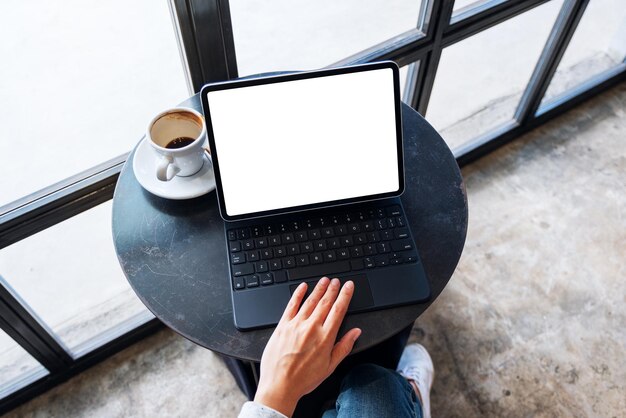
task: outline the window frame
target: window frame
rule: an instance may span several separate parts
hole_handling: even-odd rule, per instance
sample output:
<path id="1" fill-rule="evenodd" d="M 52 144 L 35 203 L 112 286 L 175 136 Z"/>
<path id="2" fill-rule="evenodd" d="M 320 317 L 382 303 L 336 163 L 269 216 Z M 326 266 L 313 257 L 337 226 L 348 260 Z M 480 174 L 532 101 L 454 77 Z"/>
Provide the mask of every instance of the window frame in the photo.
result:
<path id="1" fill-rule="evenodd" d="M 454 0 L 415 0 L 423 3 L 414 29 L 333 64 L 328 67 L 393 59 L 399 66 L 410 65 L 405 88 L 405 101 L 422 115 L 426 112 L 442 52 L 444 48 L 545 3 L 551 0 L 487 0 L 453 12 Z M 589 0 L 565 0 L 518 106 L 513 120 L 479 136 L 457 150 L 455 156 L 460 166 L 468 164 L 626 79 L 626 60 L 616 67 L 590 78 L 581 85 L 565 92 L 541 106 L 541 101 L 561 59 L 583 15 Z M 162 328 L 161 322 L 155 318 L 107 342 L 77 358 L 73 358 L 67 349 L 14 292 L 0 278 L 0 327 L 50 372 L 0 400 L 0 415 Z M 8 246 L 112 199 L 116 182 L 129 153 L 121 155 L 6 205 L 0 207 L 0 251 Z M 199 92 L 204 83 L 238 78 L 234 40 L 228 0 L 168 0 L 177 35 L 181 57 L 187 71 L 187 81 L 190 91 Z"/>

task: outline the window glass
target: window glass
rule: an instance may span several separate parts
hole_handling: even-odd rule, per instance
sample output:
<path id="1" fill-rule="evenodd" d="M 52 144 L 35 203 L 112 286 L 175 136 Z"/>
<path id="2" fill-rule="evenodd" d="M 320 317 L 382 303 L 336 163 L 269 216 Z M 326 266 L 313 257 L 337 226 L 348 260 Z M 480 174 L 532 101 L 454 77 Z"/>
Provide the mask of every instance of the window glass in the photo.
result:
<path id="1" fill-rule="evenodd" d="M 435 127 L 453 150 L 465 144 L 472 139 L 512 120 L 522 94 L 525 89 L 564 0 L 553 0 L 444 49 L 442 54 L 426 116 L 427 120 Z"/>
<path id="2" fill-rule="evenodd" d="M 361 0 L 345 0 L 341 1 L 327 0 L 310 1 L 306 0 L 230 0 L 230 7 L 239 75 L 243 76 L 252 74 L 272 71 L 305 70 L 324 67 L 415 28 L 418 21 L 421 4 L 421 0 L 371 0 L 364 4 Z"/>
<path id="3" fill-rule="evenodd" d="M 592 77 L 621 64 L 626 56 L 626 9 L 624 0 L 594 0 L 589 2 L 582 18 L 559 65 L 541 104 L 581 84 Z"/>
<path id="4" fill-rule="evenodd" d="M 121 269 L 115 253 L 111 233 L 111 202 L 107 202 L 6 248 L 0 251 L 0 272 L 7 282 L 73 353 L 75 357 L 119 335 L 152 317 L 131 289 Z"/>
<path id="5" fill-rule="evenodd" d="M 48 374 L 47 370 L 40 364 L 26 351 L 4 332 L 0 328 L 0 399 L 36 380 Z"/>
<path id="6" fill-rule="evenodd" d="M 162 109 L 175 105 L 189 96 L 167 1 L 145 0 L 127 1 L 69 0 L 6 1 L 0 14 L 0 80 L 0 124 L 3 130 L 0 142 L 0 155 L 4 156 L 0 169 L 0 206 L 24 196 L 130 150 L 140 139 L 150 118 Z"/>

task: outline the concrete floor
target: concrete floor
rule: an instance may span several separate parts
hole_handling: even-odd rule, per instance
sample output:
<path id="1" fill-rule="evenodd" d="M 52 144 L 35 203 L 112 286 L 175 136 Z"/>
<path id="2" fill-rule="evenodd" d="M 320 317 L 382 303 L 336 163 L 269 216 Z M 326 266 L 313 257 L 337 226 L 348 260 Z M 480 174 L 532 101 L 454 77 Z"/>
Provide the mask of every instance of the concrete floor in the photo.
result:
<path id="1" fill-rule="evenodd" d="M 432 393 L 433 417 L 505 417 L 551 416 L 622 417 L 626 415 L 626 369 L 623 364 L 626 344 L 626 171 L 626 82 L 464 169 L 470 205 L 469 236 L 460 265 L 446 290 L 425 314 L 416 322 L 412 338 L 431 350 L 437 373 Z M 217 357 L 167 330 L 147 339 L 8 414 L 12 417 L 235 416 L 244 398 Z"/>

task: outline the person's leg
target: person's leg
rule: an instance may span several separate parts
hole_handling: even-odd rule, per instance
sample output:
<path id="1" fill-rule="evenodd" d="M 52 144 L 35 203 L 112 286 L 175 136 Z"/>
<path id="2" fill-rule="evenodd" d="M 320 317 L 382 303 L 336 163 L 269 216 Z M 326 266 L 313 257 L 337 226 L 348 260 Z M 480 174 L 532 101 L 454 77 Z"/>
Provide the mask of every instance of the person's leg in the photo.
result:
<path id="1" fill-rule="evenodd" d="M 325 413 L 323 418 L 364 417 L 399 417 L 422 417 L 421 406 L 413 388 L 403 376 L 396 372 L 373 364 L 364 364 L 355 367 L 344 379 L 341 386 L 341 391 L 336 403 L 336 409 Z"/>
<path id="2" fill-rule="evenodd" d="M 405 378 L 406 378 L 414 389 L 419 399 L 421 405 L 424 418 L 430 418 L 430 391 L 434 377 L 434 367 L 428 351 L 421 344 L 411 344 L 405 347 L 397 368 L 398 372 Z"/>

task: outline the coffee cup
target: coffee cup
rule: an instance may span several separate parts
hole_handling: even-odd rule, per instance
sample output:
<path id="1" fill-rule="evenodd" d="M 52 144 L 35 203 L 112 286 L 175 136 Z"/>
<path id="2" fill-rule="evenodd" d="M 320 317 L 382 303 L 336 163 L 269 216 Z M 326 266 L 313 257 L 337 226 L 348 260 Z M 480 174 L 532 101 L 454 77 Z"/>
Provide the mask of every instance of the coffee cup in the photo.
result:
<path id="1" fill-rule="evenodd" d="M 199 172 L 205 162 L 205 153 L 210 163 L 210 155 L 206 143 L 207 134 L 203 116 L 196 109 L 182 108 L 173 108 L 160 113 L 151 120 L 148 126 L 146 135 L 149 143 L 154 151 L 157 158 L 156 171 L 156 177 L 161 181 L 169 181 L 176 176 L 185 177 L 192 176 Z"/>

